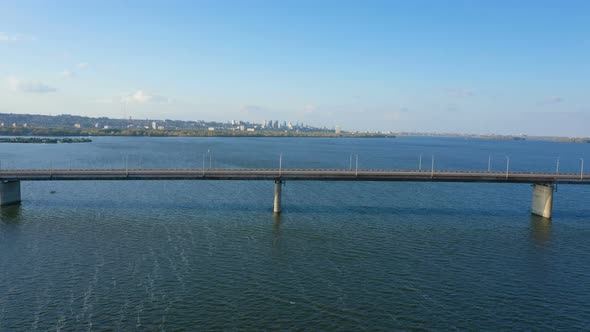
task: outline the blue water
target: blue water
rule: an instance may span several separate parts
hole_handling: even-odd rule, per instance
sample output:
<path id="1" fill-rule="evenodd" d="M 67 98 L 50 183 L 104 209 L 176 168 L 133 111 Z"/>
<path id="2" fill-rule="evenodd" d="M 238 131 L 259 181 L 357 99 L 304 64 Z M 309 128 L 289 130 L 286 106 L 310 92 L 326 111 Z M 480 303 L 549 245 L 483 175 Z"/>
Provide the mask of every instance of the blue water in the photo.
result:
<path id="1" fill-rule="evenodd" d="M 530 215 L 531 187 L 524 184 L 496 184 L 344 182 L 287 182 L 283 192 L 283 213 L 279 218 L 272 215 L 273 182 L 255 181 L 108 181 L 100 182 L 26 182 L 22 184 L 23 204 L 0 209 L 0 331 L 211 330 L 590 330 L 590 205 L 590 186 L 559 185 L 551 221 Z M 433 138 L 358 139 L 274 138 L 131 138 L 97 137 L 89 144 L 0 144 L 1 168 L 193 168 L 210 167 L 277 168 L 281 152 L 285 168 L 349 168 L 351 154 L 359 156 L 359 167 L 379 169 L 417 169 L 421 153 L 424 168 L 430 168 L 433 154 L 436 169 L 486 170 L 491 155 L 493 170 L 504 171 L 508 155 L 511 171 L 554 171 L 559 157 L 561 172 L 580 172 L 580 158 L 590 158 L 590 144 Z"/>

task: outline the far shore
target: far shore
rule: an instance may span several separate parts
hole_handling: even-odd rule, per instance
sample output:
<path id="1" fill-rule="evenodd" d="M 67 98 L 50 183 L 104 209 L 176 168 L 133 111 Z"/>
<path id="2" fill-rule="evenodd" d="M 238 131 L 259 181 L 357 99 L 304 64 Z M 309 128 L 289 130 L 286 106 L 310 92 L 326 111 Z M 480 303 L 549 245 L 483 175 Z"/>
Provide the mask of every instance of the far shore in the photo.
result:
<path id="1" fill-rule="evenodd" d="M 275 137 L 320 138 L 385 138 L 408 137 L 466 138 L 492 140 L 509 140 L 520 141 L 524 140 L 535 141 L 547 141 L 573 143 L 590 143 L 590 137 L 529 136 L 525 135 L 498 135 L 488 134 L 484 135 L 472 134 L 438 133 L 411 133 L 407 132 L 395 133 L 367 132 L 330 132 L 322 131 L 314 132 L 274 131 L 253 131 L 209 130 L 179 130 L 126 129 L 88 129 L 53 127 L 5 127 L 0 129 L 0 136 L 19 137 L 95 137 L 108 136 L 133 137 Z"/>

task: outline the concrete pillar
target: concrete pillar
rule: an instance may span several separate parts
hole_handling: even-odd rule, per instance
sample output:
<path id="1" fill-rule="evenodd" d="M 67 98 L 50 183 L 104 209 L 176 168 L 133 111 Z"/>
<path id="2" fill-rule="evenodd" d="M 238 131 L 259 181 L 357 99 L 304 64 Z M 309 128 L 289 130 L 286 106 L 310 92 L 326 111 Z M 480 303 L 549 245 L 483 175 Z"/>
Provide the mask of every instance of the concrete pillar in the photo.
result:
<path id="1" fill-rule="evenodd" d="M 534 184 L 533 187 L 532 208 L 531 209 L 531 213 L 545 218 L 551 218 L 552 210 L 553 196 L 554 186 L 546 184 Z"/>
<path id="2" fill-rule="evenodd" d="M 274 202 L 274 213 L 278 215 L 281 211 L 281 193 L 283 181 L 281 180 L 275 180 Z"/>
<path id="3" fill-rule="evenodd" d="M 20 203 L 21 200 L 20 181 L 0 181 L 0 206 L 12 204 Z"/>

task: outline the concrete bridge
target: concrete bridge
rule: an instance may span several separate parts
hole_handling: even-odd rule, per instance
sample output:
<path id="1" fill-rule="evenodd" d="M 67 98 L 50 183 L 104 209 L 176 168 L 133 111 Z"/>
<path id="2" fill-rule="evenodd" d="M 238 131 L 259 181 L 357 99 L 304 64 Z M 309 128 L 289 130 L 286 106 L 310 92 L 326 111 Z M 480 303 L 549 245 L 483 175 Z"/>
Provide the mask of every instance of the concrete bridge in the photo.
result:
<path id="1" fill-rule="evenodd" d="M 590 174 L 576 173 L 494 172 L 466 171 L 405 170 L 390 170 L 294 169 L 204 169 L 66 169 L 32 170 L 21 169 L 15 170 L 0 170 L 0 206 L 21 202 L 20 181 L 56 181 L 141 180 L 263 180 L 275 182 L 274 213 L 281 213 L 281 193 L 282 185 L 286 180 L 311 181 L 394 181 L 417 182 L 459 182 L 512 183 L 528 183 L 533 184 L 532 213 L 547 218 L 551 218 L 554 188 L 555 184 L 590 184 Z"/>

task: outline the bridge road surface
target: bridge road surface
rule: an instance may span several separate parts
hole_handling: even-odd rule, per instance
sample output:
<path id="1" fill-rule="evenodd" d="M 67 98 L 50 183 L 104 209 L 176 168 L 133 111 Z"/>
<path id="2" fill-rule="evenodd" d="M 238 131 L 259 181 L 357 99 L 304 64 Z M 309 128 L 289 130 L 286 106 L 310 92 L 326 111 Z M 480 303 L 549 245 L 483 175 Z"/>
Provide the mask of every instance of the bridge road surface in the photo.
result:
<path id="1" fill-rule="evenodd" d="M 319 181 L 371 181 L 446 182 L 519 183 L 544 184 L 590 184 L 590 174 L 572 173 L 505 172 L 454 171 L 408 170 L 371 170 L 313 169 L 53 169 L 37 170 L 16 169 L 14 170 L 0 170 L 0 181 L 51 181 L 126 180 L 277 180 L 286 181 L 290 180 Z"/>

